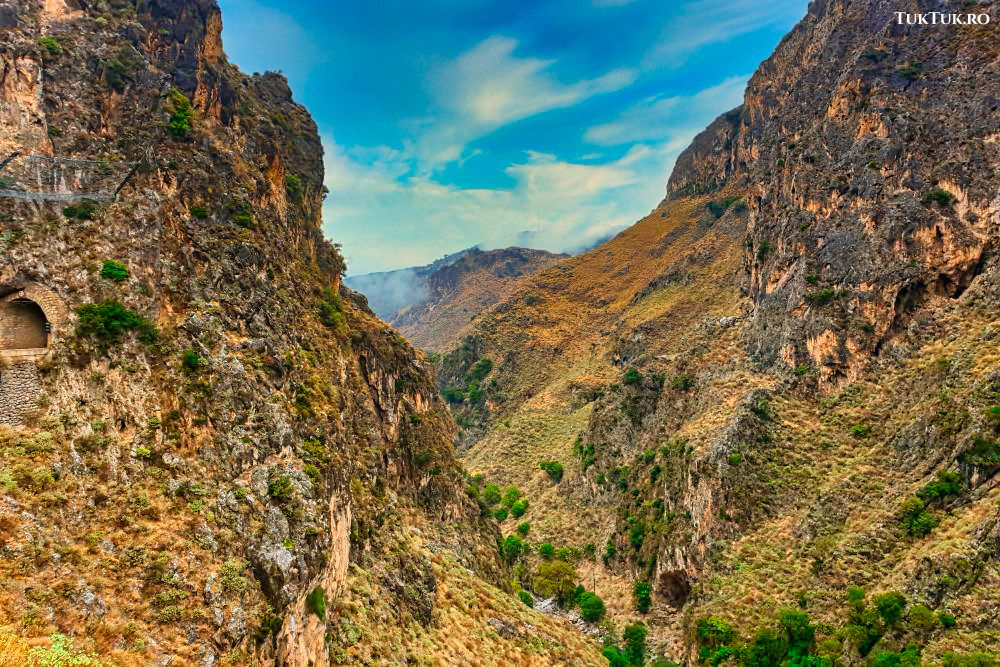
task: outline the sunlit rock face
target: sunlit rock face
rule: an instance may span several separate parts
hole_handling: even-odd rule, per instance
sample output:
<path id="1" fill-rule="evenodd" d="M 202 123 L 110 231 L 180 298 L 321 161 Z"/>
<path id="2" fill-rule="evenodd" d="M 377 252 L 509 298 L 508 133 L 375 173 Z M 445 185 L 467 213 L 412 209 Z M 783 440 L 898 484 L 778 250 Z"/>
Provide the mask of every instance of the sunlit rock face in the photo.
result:
<path id="1" fill-rule="evenodd" d="M 901 25 L 890 3 L 825 0 L 812 3 L 807 14 L 752 77 L 742 106 L 713 123 L 680 158 L 669 188 L 670 196 L 710 191 L 732 176 L 748 184 L 750 217 L 746 247 L 748 290 L 755 303 L 750 347 L 763 363 L 815 367 L 824 385 L 832 387 L 850 380 L 907 326 L 912 311 L 931 298 L 957 298 L 982 268 L 1000 223 L 996 183 L 1000 154 L 995 25 Z M 932 11 L 934 3 L 922 1 L 916 9 Z M 995 5 L 982 5 L 982 11 L 995 13 Z"/>

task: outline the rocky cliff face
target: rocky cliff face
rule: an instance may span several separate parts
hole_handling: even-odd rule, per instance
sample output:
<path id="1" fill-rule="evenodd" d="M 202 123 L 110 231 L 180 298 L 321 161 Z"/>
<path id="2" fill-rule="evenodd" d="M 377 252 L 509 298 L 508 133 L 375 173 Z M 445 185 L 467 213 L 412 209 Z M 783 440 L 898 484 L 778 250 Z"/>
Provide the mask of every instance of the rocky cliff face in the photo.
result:
<path id="1" fill-rule="evenodd" d="M 57 632 L 88 638 L 92 650 L 132 664 L 323 664 L 350 661 L 356 643 L 329 628 L 337 600 L 361 573 L 387 572 L 369 583 L 377 608 L 393 609 L 400 627 L 428 627 L 435 604 L 435 570 L 421 545 L 428 541 L 488 581 L 499 581 L 495 529 L 465 492 L 463 475 L 451 453 L 452 425 L 420 356 L 360 302 L 339 294 L 343 263 L 337 248 L 321 238 L 322 152 L 315 125 L 278 74 L 246 76 L 227 63 L 220 42 L 221 18 L 214 0 L 115 2 L 55 1 L 0 3 L 0 161 L 17 152 L 1 174 L 11 194 L 0 198 L 0 307 L 28 309 L 25 325 L 39 328 L 30 345 L 4 344 L 0 386 L 17 405 L 1 400 L 0 439 L 1 625 L 14 624 L 28 633 Z M 112 178 L 119 193 L 93 185 Z M 21 371 L 27 368 L 37 379 L 24 385 Z"/>
<path id="2" fill-rule="evenodd" d="M 997 184 L 1000 155 L 995 128 L 1000 124 L 995 3 L 915 2 L 905 8 L 910 13 L 941 12 L 990 16 L 989 25 L 899 25 L 892 3 L 821 0 L 810 4 L 809 12 L 750 80 L 744 105 L 714 122 L 679 160 L 669 187 L 670 197 L 714 189 L 731 176 L 750 184 L 747 259 L 750 293 L 755 303 L 751 344 L 753 355 L 765 363 L 815 367 L 824 385 L 836 385 L 855 379 L 859 371 L 906 327 L 913 312 L 932 296 L 958 297 L 994 252 L 1000 213 Z"/>
<path id="3" fill-rule="evenodd" d="M 819 621 L 813 654 L 845 664 L 863 664 L 874 649 L 896 655 L 910 643 L 930 661 L 965 650 L 996 656 L 996 603 L 983 587 L 998 581 L 996 531 L 998 374 L 996 346 L 997 279 L 998 68 L 995 3 L 909 3 L 906 12 L 987 12 L 991 26 L 897 25 L 891 3 L 820 0 L 753 76 L 742 106 L 715 120 L 678 159 L 665 199 L 651 215 L 601 247 L 525 281 L 516 293 L 481 315 L 468 339 L 444 358 L 439 375 L 451 390 L 466 386 L 483 358 L 492 361 L 481 392 L 453 392 L 470 469 L 526 489 L 537 506 L 527 512 L 537 539 L 604 554 L 585 575 L 603 597 L 627 601 L 608 609 L 623 622 L 639 617 L 650 625 L 656 654 L 693 664 L 750 650 L 739 639 L 721 640 L 712 627 L 737 635 L 774 622 L 773 610 L 795 606 Z M 844 600 L 851 585 L 873 592 L 901 591 L 908 605 L 962 618 L 960 633 L 915 624 L 881 628 L 872 646 L 853 639 Z M 627 603 L 635 582 L 652 588 L 651 610 L 642 613 Z M 556 485 L 538 471 L 538 462 L 557 460 L 567 469 Z M 614 290 L 587 278 L 614 275 Z"/>

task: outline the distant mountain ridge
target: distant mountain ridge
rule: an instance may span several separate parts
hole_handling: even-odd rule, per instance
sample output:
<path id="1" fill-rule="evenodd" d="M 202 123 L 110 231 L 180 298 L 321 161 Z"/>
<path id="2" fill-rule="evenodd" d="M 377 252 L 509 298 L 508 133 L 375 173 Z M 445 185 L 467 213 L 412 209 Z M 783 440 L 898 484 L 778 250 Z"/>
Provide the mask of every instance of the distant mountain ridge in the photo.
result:
<path id="1" fill-rule="evenodd" d="M 472 247 L 444 257 L 424 266 L 354 276 L 345 279 L 345 285 L 365 295 L 372 310 L 399 330 L 416 346 L 433 351 L 449 350 L 466 332 L 473 317 L 506 297 L 520 280 L 565 259 L 568 255 L 550 253 L 543 250 L 515 247 L 486 251 Z"/>
<path id="2" fill-rule="evenodd" d="M 466 254 L 479 248 L 473 246 L 442 257 L 426 265 L 349 276 L 344 279 L 344 284 L 354 290 L 363 293 L 367 299 L 369 307 L 383 320 L 391 321 L 399 311 L 425 298 L 427 285 L 427 277 L 435 271 L 456 261 Z"/>

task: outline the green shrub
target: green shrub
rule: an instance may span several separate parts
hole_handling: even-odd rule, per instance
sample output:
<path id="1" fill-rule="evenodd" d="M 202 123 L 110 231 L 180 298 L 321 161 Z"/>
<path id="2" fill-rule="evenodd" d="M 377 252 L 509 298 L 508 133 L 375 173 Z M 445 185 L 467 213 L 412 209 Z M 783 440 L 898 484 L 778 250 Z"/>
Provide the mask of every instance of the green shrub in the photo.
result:
<path id="1" fill-rule="evenodd" d="M 530 523 L 526 522 L 523 522 L 516 527 L 515 532 L 523 538 L 529 533 L 530 529 Z"/>
<path id="2" fill-rule="evenodd" d="M 629 663 L 627 658 L 616 646 L 605 646 L 602 650 L 602 656 L 607 659 L 609 663 L 609 667 L 628 667 Z"/>
<path id="3" fill-rule="evenodd" d="M 325 288 L 320 295 L 318 309 L 319 319 L 326 327 L 335 331 L 342 331 L 345 326 L 346 322 L 343 312 L 343 307 L 338 295 L 330 288 Z"/>
<path id="4" fill-rule="evenodd" d="M 92 338 L 97 342 L 98 348 L 103 354 L 113 345 L 119 344 L 126 333 L 136 332 L 140 341 L 147 344 L 155 343 L 158 335 L 153 325 L 134 311 L 123 306 L 115 300 L 109 300 L 98 304 L 87 304 L 77 309 L 78 321 L 76 328 L 76 335 L 81 338 Z"/>
<path id="5" fill-rule="evenodd" d="M 728 209 L 733 208 L 734 211 L 739 212 L 746 210 L 747 206 L 745 200 L 739 197 L 729 197 L 720 200 L 716 200 L 711 202 L 706 205 L 706 209 L 717 219 L 721 217 Z"/>
<path id="6" fill-rule="evenodd" d="M 694 387 L 695 383 L 694 377 L 688 374 L 682 374 L 675 377 L 672 381 L 670 386 L 673 390 L 682 391 L 687 391 Z"/>
<path id="7" fill-rule="evenodd" d="M 604 553 L 602 557 L 602 561 L 604 565 L 608 565 L 613 558 L 615 557 L 616 553 L 616 547 L 613 541 L 609 540 L 606 545 Z"/>
<path id="8" fill-rule="evenodd" d="M 942 655 L 941 662 L 942 667 L 997 667 L 1000 663 L 996 656 L 983 653 L 959 654 L 951 652 L 947 652 Z"/>
<path id="9" fill-rule="evenodd" d="M 950 496 L 956 496 L 961 494 L 963 488 L 962 479 L 958 473 L 949 471 L 942 471 L 937 473 L 936 478 L 933 482 L 928 483 L 924 488 L 917 492 L 917 496 L 927 503 Z"/>
<path id="10" fill-rule="evenodd" d="M 645 658 L 645 645 L 647 633 L 646 627 L 642 623 L 639 622 L 627 625 L 623 632 L 623 640 L 625 644 L 625 655 L 630 665 L 643 665 Z"/>
<path id="11" fill-rule="evenodd" d="M 189 374 L 194 374 L 201 370 L 205 365 L 204 359 L 193 350 L 189 348 L 181 353 L 181 365 L 183 370 Z"/>
<path id="12" fill-rule="evenodd" d="M 724 621 L 715 617 L 701 618 L 696 625 L 696 634 L 699 644 L 711 649 L 715 649 L 732 644 L 736 638 L 736 634 L 732 627 Z"/>
<path id="13" fill-rule="evenodd" d="M 493 513 L 493 515 L 496 521 L 501 522 L 505 521 L 509 515 L 509 511 L 503 507 L 501 507 L 496 509 Z"/>
<path id="14" fill-rule="evenodd" d="M 633 520 L 629 528 L 629 541 L 631 546 L 637 551 L 641 548 L 644 541 L 645 533 L 645 526 L 643 522 L 635 520 Z"/>
<path id="15" fill-rule="evenodd" d="M 742 456 L 739 452 L 734 452 L 727 457 L 727 461 L 730 465 L 735 466 L 739 466 L 742 462 Z"/>
<path id="16" fill-rule="evenodd" d="M 222 565 L 219 571 L 218 579 L 224 592 L 238 594 L 242 593 L 249 589 L 251 583 L 242 575 L 246 567 L 246 563 L 239 560 L 229 560 Z"/>
<path id="17" fill-rule="evenodd" d="M 329 461 L 329 454 L 323 442 L 318 439 L 307 439 L 302 442 L 303 457 L 307 462 L 317 465 L 323 465 Z"/>
<path id="18" fill-rule="evenodd" d="M 855 424 L 850 427 L 850 432 L 851 436 L 857 439 L 861 439 L 865 438 L 869 435 L 871 431 L 871 427 L 869 425 L 859 424 Z"/>
<path id="19" fill-rule="evenodd" d="M 231 216 L 231 221 L 238 226 L 245 229 L 253 229 L 255 226 L 255 220 L 251 212 L 245 211 L 238 211 Z"/>
<path id="20" fill-rule="evenodd" d="M 117 57 L 114 57 L 109 59 L 100 61 L 103 76 L 105 81 L 111 89 L 119 92 L 123 92 L 131 78 L 130 75 L 130 64 L 127 64 Z"/>
<path id="21" fill-rule="evenodd" d="M 827 305 L 837 299 L 846 298 L 849 294 L 848 290 L 829 288 L 823 288 L 805 295 L 805 301 L 811 305 L 818 306 Z"/>
<path id="22" fill-rule="evenodd" d="M 314 484 L 316 484 L 320 481 L 321 477 L 321 473 L 318 467 L 312 464 L 305 464 L 303 468 L 303 473 L 307 475 Z"/>
<path id="23" fill-rule="evenodd" d="M 532 582 L 534 591 L 538 594 L 547 597 L 553 597 L 563 604 L 575 593 L 577 574 L 572 565 L 562 561 L 554 560 L 554 561 L 542 563 L 538 568 Z"/>
<path id="24" fill-rule="evenodd" d="M 299 203 L 302 201 L 304 193 L 304 187 L 301 179 L 297 174 L 291 173 L 286 175 L 285 180 L 286 192 L 289 198 L 294 202 Z"/>
<path id="25" fill-rule="evenodd" d="M 122 283 L 128 280 L 129 276 L 129 272 L 126 266 L 119 262 L 112 260 L 104 260 L 100 274 L 100 277 L 107 280 L 118 283 Z"/>
<path id="26" fill-rule="evenodd" d="M 561 481 L 564 471 L 562 464 L 554 461 L 546 461 L 539 464 L 540 469 L 546 472 L 551 480 L 557 483 Z"/>
<path id="27" fill-rule="evenodd" d="M 460 404 L 464 402 L 465 398 L 465 393 L 463 390 L 455 388 L 445 388 L 441 392 L 446 401 L 451 404 Z"/>
<path id="28" fill-rule="evenodd" d="M 500 502 L 502 496 L 498 487 L 494 484 L 489 484 L 484 487 L 483 494 L 483 499 L 491 506 Z"/>
<path id="29" fill-rule="evenodd" d="M 978 436 L 974 438 L 972 447 L 960 455 L 960 460 L 965 463 L 979 467 L 992 468 L 1000 467 L 1000 441 L 994 441 L 982 436 Z"/>
<path id="30" fill-rule="evenodd" d="M 512 517 L 518 519 L 522 517 L 526 512 L 528 508 L 528 501 L 524 500 L 520 500 L 512 505 L 510 509 L 510 513 Z"/>
<path id="31" fill-rule="evenodd" d="M 924 194 L 922 198 L 922 202 L 927 205 L 936 204 L 942 207 L 950 207 L 955 200 L 955 197 L 949 192 L 939 188 L 934 188 Z"/>
<path id="32" fill-rule="evenodd" d="M 309 593 L 306 599 L 306 606 L 307 610 L 313 613 L 322 621 L 326 621 L 326 592 L 322 587 L 318 586 Z"/>
<path id="33" fill-rule="evenodd" d="M 593 623 L 602 619 L 605 613 L 605 606 L 601 598 L 594 593 L 590 592 L 584 592 L 579 596 L 577 601 L 581 611 L 581 616 L 585 621 Z"/>
<path id="34" fill-rule="evenodd" d="M 926 509 L 925 503 L 919 498 L 915 496 L 905 500 L 902 510 L 902 520 L 907 534 L 914 537 L 923 537 L 931 533 L 937 525 L 937 520 Z"/>
<path id="35" fill-rule="evenodd" d="M 876 596 L 873 600 L 878 613 L 887 626 L 894 626 L 900 619 L 906 606 L 906 598 L 901 594 L 897 592 L 889 592 L 884 594 Z"/>
<path id="36" fill-rule="evenodd" d="M 72 639 L 62 634 L 52 634 L 50 638 L 50 647 L 33 647 L 29 652 L 29 664 L 33 667 L 100 667 L 101 663 L 95 656 L 86 653 L 76 648 Z M 11 664 L 15 664 L 11 655 Z"/>
<path id="37" fill-rule="evenodd" d="M 518 596 L 521 602 L 532 609 L 534 605 L 534 599 L 531 594 L 526 591 L 522 590 L 518 592 Z"/>
<path id="38" fill-rule="evenodd" d="M 501 544 L 501 552 L 504 558 L 509 564 L 513 564 L 521 555 L 524 549 L 524 545 L 521 539 L 515 535 L 508 535 Z"/>
<path id="39" fill-rule="evenodd" d="M 986 413 L 986 419 L 988 423 L 992 425 L 995 433 L 1000 434 L 1000 405 L 998 405 L 990 408 Z"/>
<path id="40" fill-rule="evenodd" d="M 571 547 L 561 547 L 555 550 L 555 558 L 567 562 L 573 562 L 577 560 L 579 555 L 579 551 Z"/>
<path id="41" fill-rule="evenodd" d="M 650 583 L 646 581 L 636 581 L 633 587 L 633 598 L 635 609 L 639 612 L 644 614 L 648 612 L 651 606 L 651 593 L 652 591 Z"/>
<path id="42" fill-rule="evenodd" d="M 520 490 L 515 486 L 509 486 L 505 492 L 502 501 L 503 506 L 509 509 L 518 501 L 521 496 Z"/>
<path id="43" fill-rule="evenodd" d="M 291 499 L 294 491 L 294 487 L 289 476 L 285 475 L 279 475 L 270 480 L 268 488 L 270 497 L 280 502 L 283 502 Z"/>
<path id="44" fill-rule="evenodd" d="M 471 383 L 478 383 L 487 377 L 494 367 L 493 361 L 487 358 L 484 358 L 477 361 L 475 365 L 470 369 L 468 376 Z"/>
<path id="45" fill-rule="evenodd" d="M 951 614 L 944 612 L 938 613 L 938 620 L 942 627 L 947 628 L 954 628 L 957 624 L 956 618 Z"/>
<path id="46" fill-rule="evenodd" d="M 625 373 L 622 380 L 623 384 L 627 386 L 636 385 L 640 384 L 641 380 L 641 374 L 636 368 L 629 368 Z"/>
<path id="47" fill-rule="evenodd" d="M 539 555 L 542 559 L 548 561 L 553 559 L 555 553 L 555 547 L 550 543 L 544 543 L 539 546 L 537 550 Z"/>
<path id="48" fill-rule="evenodd" d="M 175 88 L 169 92 L 167 107 L 170 117 L 167 123 L 166 130 L 171 137 L 181 140 L 188 138 L 193 130 L 193 109 L 188 98 Z"/>
<path id="49" fill-rule="evenodd" d="M 574 446 L 574 451 L 580 456 L 582 468 L 585 471 L 596 462 L 596 452 L 594 446 L 590 444 L 585 445 L 578 441 Z"/>
<path id="50" fill-rule="evenodd" d="M 208 217 L 209 213 L 208 209 L 202 206 L 195 206 L 190 208 L 191 215 L 197 219 L 202 220 L 206 219 Z"/>
<path id="51" fill-rule="evenodd" d="M 38 39 L 39 46 L 46 50 L 49 55 L 56 56 L 60 55 L 63 51 L 60 43 L 54 38 L 50 36 L 44 36 Z"/>
<path id="52" fill-rule="evenodd" d="M 920 649 L 915 645 L 911 644 L 902 651 L 898 652 L 890 651 L 879 651 L 872 656 L 869 661 L 870 667 L 919 667 L 922 663 L 920 657 Z"/>
<path id="53" fill-rule="evenodd" d="M 64 207 L 62 211 L 64 216 L 69 219 L 86 220 L 94 220 L 99 212 L 99 207 L 97 202 L 92 199 L 84 198 L 78 203 Z"/>
<path id="54" fill-rule="evenodd" d="M 918 604 L 911 607 L 907 612 L 907 619 L 909 627 L 919 633 L 928 633 L 938 624 L 938 620 L 934 613 L 927 607 L 921 604 Z"/>

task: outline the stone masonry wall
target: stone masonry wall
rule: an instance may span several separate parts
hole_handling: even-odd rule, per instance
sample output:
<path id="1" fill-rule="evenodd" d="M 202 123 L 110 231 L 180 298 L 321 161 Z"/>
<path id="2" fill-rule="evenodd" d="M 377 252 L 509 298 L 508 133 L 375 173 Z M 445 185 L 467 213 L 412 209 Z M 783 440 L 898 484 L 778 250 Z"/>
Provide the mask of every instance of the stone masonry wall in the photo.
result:
<path id="1" fill-rule="evenodd" d="M 26 413 L 33 409 L 37 404 L 37 399 L 41 389 L 36 365 L 33 360 L 19 360 L 17 361 L 7 361 L 5 365 L 0 368 L 0 424 L 11 425 L 21 424 Z"/>

